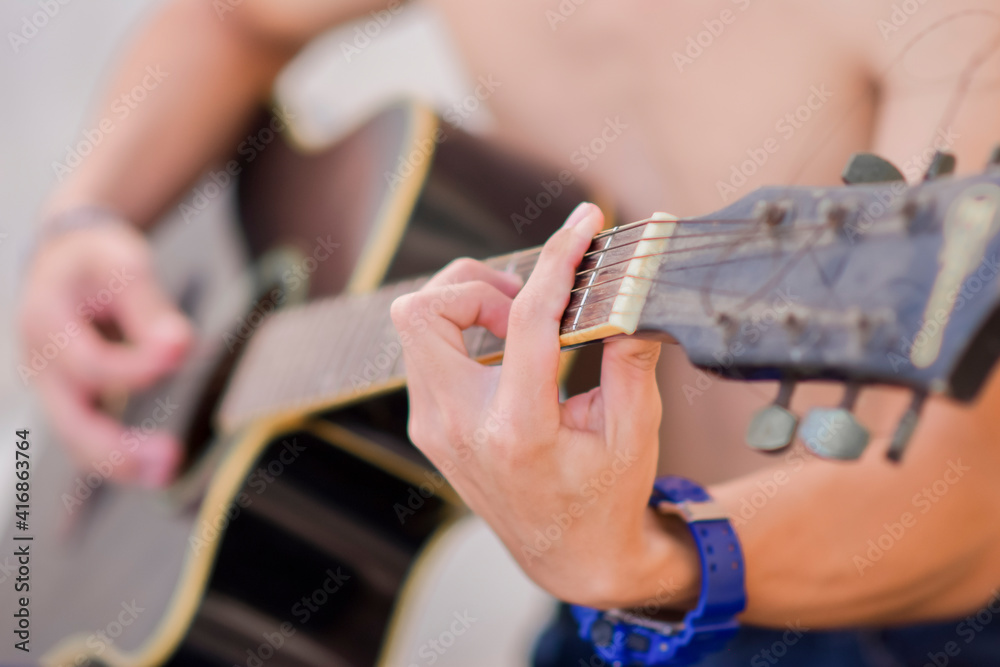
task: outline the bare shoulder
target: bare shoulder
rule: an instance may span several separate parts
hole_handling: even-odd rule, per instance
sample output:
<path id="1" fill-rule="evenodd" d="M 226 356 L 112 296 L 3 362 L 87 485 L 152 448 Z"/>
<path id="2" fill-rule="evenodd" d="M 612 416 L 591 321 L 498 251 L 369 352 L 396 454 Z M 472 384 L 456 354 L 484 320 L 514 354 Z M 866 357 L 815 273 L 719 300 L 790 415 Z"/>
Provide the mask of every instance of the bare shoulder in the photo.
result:
<path id="1" fill-rule="evenodd" d="M 864 48 L 870 65 L 871 76 L 880 98 L 880 112 L 876 127 L 875 147 L 897 160 L 909 160 L 921 155 L 931 147 L 957 154 L 960 172 L 976 171 L 982 166 L 992 146 L 1000 141 L 1000 116 L 996 112 L 1000 97 L 1000 4 L 993 0 L 882 0 L 870 3 L 857 0 L 851 4 L 868 6 L 858 11 L 870 14 L 871 25 Z"/>

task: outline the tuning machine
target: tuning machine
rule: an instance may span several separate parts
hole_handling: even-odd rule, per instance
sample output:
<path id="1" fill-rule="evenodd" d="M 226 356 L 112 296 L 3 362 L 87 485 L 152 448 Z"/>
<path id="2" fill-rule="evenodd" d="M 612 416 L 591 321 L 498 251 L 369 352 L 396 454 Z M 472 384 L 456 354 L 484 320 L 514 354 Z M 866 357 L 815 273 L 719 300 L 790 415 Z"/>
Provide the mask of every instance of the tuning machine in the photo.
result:
<path id="1" fill-rule="evenodd" d="M 810 411 L 799 428 L 799 436 L 808 448 L 820 457 L 839 460 L 855 460 L 861 456 L 869 442 L 869 431 L 859 423 L 852 413 L 860 390 L 859 385 L 853 383 L 847 385 L 841 405 L 836 408 L 815 408 Z"/>
<path id="2" fill-rule="evenodd" d="M 887 458 L 894 462 L 900 462 L 918 423 L 927 395 L 926 391 L 915 391 L 910 405 L 901 417 L 887 453 Z"/>
<path id="3" fill-rule="evenodd" d="M 782 451 L 792 443 L 798 422 L 797 416 L 788 409 L 795 386 L 795 380 L 787 378 L 782 380 L 777 398 L 772 404 L 761 409 L 754 415 L 747 429 L 745 439 L 748 446 L 756 450 L 772 453 Z"/>
<path id="4" fill-rule="evenodd" d="M 996 144 L 991 151 L 987 161 L 987 169 L 995 169 L 1000 167 L 1000 144 Z"/>
<path id="5" fill-rule="evenodd" d="M 847 185 L 890 182 L 897 181 L 905 181 L 903 174 L 889 161 L 877 155 L 871 153 L 859 152 L 851 156 L 841 175 L 843 182 Z"/>
<path id="6" fill-rule="evenodd" d="M 934 155 L 924 175 L 923 180 L 928 181 L 947 175 L 953 174 L 956 166 L 956 159 L 953 154 L 938 150 Z"/>

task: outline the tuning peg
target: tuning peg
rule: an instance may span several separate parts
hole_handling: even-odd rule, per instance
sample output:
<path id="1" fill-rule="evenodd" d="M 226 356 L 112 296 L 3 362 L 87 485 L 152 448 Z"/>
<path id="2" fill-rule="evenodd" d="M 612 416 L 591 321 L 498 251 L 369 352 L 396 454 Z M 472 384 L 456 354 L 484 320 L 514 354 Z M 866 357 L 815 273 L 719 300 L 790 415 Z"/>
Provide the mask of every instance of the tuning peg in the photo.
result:
<path id="1" fill-rule="evenodd" d="M 815 408 L 809 412 L 799 429 L 799 436 L 810 450 L 824 458 L 843 460 L 854 460 L 860 457 L 867 446 L 869 439 L 869 431 L 856 420 L 851 411 L 856 401 L 860 389 L 857 385 L 851 384 L 847 386 L 841 406 L 837 408 Z"/>
<path id="2" fill-rule="evenodd" d="M 923 181 L 929 181 L 953 173 L 956 165 L 956 160 L 954 155 L 950 153 L 941 151 L 936 151 L 924 175 Z"/>
<path id="3" fill-rule="evenodd" d="M 905 181 L 903 174 L 890 162 L 874 154 L 861 152 L 853 154 L 850 158 L 842 173 L 842 181 L 848 185 L 900 181 Z"/>
<path id="4" fill-rule="evenodd" d="M 987 168 L 994 167 L 1000 167 L 1000 144 L 996 144 L 993 148 L 988 159 L 987 164 Z"/>
<path id="5" fill-rule="evenodd" d="M 904 452 L 916 428 L 927 394 L 923 391 L 915 391 L 910 405 L 902 415 L 887 452 L 887 458 L 895 463 L 901 461 Z"/>
<path id="6" fill-rule="evenodd" d="M 797 416 L 788 409 L 795 385 L 795 381 L 791 379 L 784 379 L 781 383 L 778 395 L 772 404 L 761 409 L 753 417 L 747 429 L 745 438 L 748 446 L 754 449 L 770 453 L 782 451 L 792 443 L 798 422 Z"/>

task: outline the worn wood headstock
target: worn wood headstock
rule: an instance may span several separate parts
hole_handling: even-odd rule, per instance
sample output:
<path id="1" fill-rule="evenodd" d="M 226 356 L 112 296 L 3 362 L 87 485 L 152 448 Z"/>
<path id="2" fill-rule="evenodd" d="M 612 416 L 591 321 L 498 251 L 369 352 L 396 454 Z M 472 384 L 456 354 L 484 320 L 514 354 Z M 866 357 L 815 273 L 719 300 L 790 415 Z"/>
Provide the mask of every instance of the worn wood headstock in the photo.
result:
<path id="1" fill-rule="evenodd" d="M 954 159 L 939 153 L 925 181 L 910 187 L 889 164 L 869 155 L 857 156 L 845 171 L 845 187 L 765 187 L 708 216 L 675 220 L 653 220 L 657 233 L 643 235 L 648 251 L 632 256 L 646 261 L 633 278 L 650 283 L 633 327 L 640 334 L 664 336 L 682 345 L 692 363 L 727 377 L 749 380 L 778 379 L 783 384 L 777 402 L 759 413 L 748 430 L 748 442 L 759 449 L 778 450 L 790 444 L 796 431 L 815 452 L 832 458 L 856 459 L 868 443 L 868 433 L 849 412 L 862 385 L 880 384 L 904 386 L 914 390 L 914 401 L 891 445 L 890 457 L 898 459 L 915 424 L 924 397 L 931 392 L 970 402 L 980 390 L 1000 352 L 1000 171 L 996 160 L 980 175 L 954 179 L 950 174 Z M 794 382 L 821 379 L 847 383 L 842 406 L 812 410 L 802 423 L 787 408 Z M 590 282 L 605 284 L 610 275 Z"/>

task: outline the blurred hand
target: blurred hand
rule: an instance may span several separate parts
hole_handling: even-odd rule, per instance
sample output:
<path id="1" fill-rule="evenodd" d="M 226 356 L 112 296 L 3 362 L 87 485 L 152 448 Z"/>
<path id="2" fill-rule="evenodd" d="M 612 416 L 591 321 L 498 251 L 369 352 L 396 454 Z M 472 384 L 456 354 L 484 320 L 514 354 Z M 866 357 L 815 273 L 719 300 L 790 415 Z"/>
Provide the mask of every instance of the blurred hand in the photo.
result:
<path id="1" fill-rule="evenodd" d="M 191 325 L 159 287 L 154 275 L 149 244 L 141 232 L 125 224 L 101 224 L 62 233 L 43 241 L 32 260 L 26 276 L 19 317 L 24 349 L 19 374 L 27 385 L 37 387 L 55 429 L 84 469 L 110 470 L 110 478 L 160 487 L 172 478 L 181 456 L 180 442 L 168 434 L 157 431 L 140 440 L 98 407 L 99 398 L 104 394 L 145 388 L 178 367 L 192 339 Z M 119 341 L 107 336 L 108 331 L 121 332 Z"/>
<path id="2" fill-rule="evenodd" d="M 604 224 L 599 208 L 583 203 L 546 244 L 534 271 L 521 291 L 519 279 L 467 259 L 451 263 L 418 292 L 396 300 L 391 313 L 403 342 L 410 398 L 409 432 L 413 441 L 445 475 L 470 507 L 488 522 L 531 578 L 561 600 L 601 606 L 641 603 L 656 596 L 658 583 L 672 578 L 683 596 L 696 596 L 698 559 L 688 544 L 668 531 L 646 506 L 656 471 L 661 402 L 654 375 L 660 343 L 629 339 L 605 342 L 600 387 L 559 403 L 559 323 L 568 302 L 576 269 L 593 237 Z M 469 359 L 461 331 L 478 324 L 507 341 L 502 366 L 488 367 Z M 690 599 L 673 599 L 682 605 Z"/>

